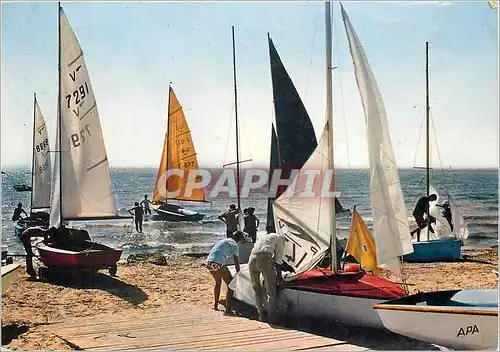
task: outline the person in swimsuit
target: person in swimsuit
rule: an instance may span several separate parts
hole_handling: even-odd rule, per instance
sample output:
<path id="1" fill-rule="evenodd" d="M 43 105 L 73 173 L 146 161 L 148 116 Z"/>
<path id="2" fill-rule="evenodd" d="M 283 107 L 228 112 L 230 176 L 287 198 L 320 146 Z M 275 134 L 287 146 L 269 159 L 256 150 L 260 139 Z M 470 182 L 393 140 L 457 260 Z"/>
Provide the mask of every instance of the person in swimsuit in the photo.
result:
<path id="1" fill-rule="evenodd" d="M 137 233 L 142 233 L 143 229 L 142 228 L 144 211 L 143 209 L 138 202 L 135 202 L 134 207 L 128 210 L 129 213 L 133 216 L 134 216 L 134 220 Z"/>

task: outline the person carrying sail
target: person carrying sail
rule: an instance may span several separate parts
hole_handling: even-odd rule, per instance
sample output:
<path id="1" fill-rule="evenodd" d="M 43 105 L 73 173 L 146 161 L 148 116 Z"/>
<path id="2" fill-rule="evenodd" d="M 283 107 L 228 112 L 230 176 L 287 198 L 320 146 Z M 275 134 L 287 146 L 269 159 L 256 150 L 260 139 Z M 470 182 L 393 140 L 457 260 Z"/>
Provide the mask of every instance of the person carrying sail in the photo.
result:
<path id="1" fill-rule="evenodd" d="M 232 279 L 232 275 L 226 265 L 227 259 L 233 258 L 236 270 L 238 273 L 240 270 L 238 244 L 243 243 L 243 233 L 240 231 L 236 231 L 231 238 L 222 239 L 215 244 L 211 250 L 207 258 L 206 266 L 213 277 L 215 281 L 214 294 L 214 304 L 213 309 L 218 310 L 219 299 L 221 287 L 221 282 L 223 279 L 228 287 L 228 290 L 226 296 L 226 313 L 231 313 L 230 304 L 233 294 L 233 290 L 229 289 L 229 285 Z"/>
<path id="2" fill-rule="evenodd" d="M 144 195 L 144 199 L 145 200 L 141 201 L 140 205 L 143 206 L 144 210 L 144 214 L 147 214 L 152 215 L 149 205 L 153 203 L 149 200 L 147 195 Z"/>
<path id="3" fill-rule="evenodd" d="M 418 227 L 410 233 L 413 235 L 416 231 L 417 235 L 417 238 L 419 238 L 421 229 L 425 228 L 427 226 L 427 222 L 423 215 L 428 215 L 426 216 L 431 218 L 431 223 L 436 220 L 428 214 L 429 209 L 429 202 L 437 201 L 437 195 L 432 193 L 429 197 L 425 196 L 421 197 L 417 202 L 414 209 L 413 214 Z M 429 223 L 429 231 L 434 233 L 434 231 Z"/>
<path id="4" fill-rule="evenodd" d="M 268 299 L 268 304 L 267 308 L 268 314 L 268 323 L 275 323 L 277 316 L 277 289 L 283 287 L 284 281 L 282 275 L 282 267 L 285 245 L 285 241 L 284 237 L 277 234 L 272 226 L 268 226 L 266 235 L 261 236 L 254 246 L 251 252 L 248 264 L 252 286 L 254 292 L 256 305 L 260 320 L 265 322 L 263 297 L 264 289 L 262 285 L 260 275 L 263 276 Z"/>
<path id="5" fill-rule="evenodd" d="M 235 205 L 231 204 L 228 210 L 218 216 L 218 219 L 222 221 L 226 224 L 226 232 L 227 238 L 230 238 L 237 229 L 237 223 L 238 210 L 237 210 Z"/>
<path id="6" fill-rule="evenodd" d="M 134 216 L 134 220 L 137 233 L 142 233 L 143 231 L 142 227 L 143 221 L 144 209 L 140 206 L 139 202 L 134 202 L 134 207 L 128 210 L 129 213 Z"/>
<path id="7" fill-rule="evenodd" d="M 21 219 L 22 218 L 21 214 L 24 213 L 28 218 L 28 215 L 22 207 L 22 203 L 18 203 L 18 204 L 14 211 L 13 218 L 12 216 L 12 221 L 17 221 Z"/>

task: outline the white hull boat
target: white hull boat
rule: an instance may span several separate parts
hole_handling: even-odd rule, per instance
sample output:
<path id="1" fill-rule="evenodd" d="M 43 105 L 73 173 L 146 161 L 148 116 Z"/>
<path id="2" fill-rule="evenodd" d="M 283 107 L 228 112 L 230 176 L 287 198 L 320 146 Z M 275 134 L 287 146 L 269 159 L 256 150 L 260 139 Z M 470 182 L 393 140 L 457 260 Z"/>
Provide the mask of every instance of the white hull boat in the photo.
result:
<path id="1" fill-rule="evenodd" d="M 375 304 L 384 302 L 390 297 L 399 297 L 405 293 L 393 289 L 396 285 L 386 280 L 362 272 L 346 273 L 321 277 L 318 277 L 328 270 L 322 269 L 314 269 L 306 274 L 310 279 L 304 280 L 299 280 L 288 282 L 286 287 L 279 296 L 279 309 L 287 315 L 295 317 L 311 317 L 331 322 L 342 323 L 351 326 L 384 329 L 381 319 L 373 308 Z M 240 266 L 240 273 L 236 275 L 235 266 L 229 266 L 231 273 L 236 279 L 231 283 L 231 287 L 234 291 L 234 298 L 251 306 L 255 307 L 255 301 L 247 264 Z M 351 286 L 351 291 L 345 288 Z M 317 278 L 312 276 L 318 274 Z M 383 287 L 384 283 L 388 286 Z"/>
<path id="2" fill-rule="evenodd" d="M 481 290 L 455 290 L 421 293 L 378 304 L 374 307 L 386 328 L 392 332 L 438 345 L 454 349 L 472 349 L 476 350 L 493 349 L 498 349 L 498 289 L 483 289 Z"/>
<path id="3" fill-rule="evenodd" d="M 1 269 L 2 279 L 2 294 L 6 292 L 19 277 L 21 274 L 22 269 L 20 264 L 16 263 L 11 264 L 3 265 L 2 265 Z"/>

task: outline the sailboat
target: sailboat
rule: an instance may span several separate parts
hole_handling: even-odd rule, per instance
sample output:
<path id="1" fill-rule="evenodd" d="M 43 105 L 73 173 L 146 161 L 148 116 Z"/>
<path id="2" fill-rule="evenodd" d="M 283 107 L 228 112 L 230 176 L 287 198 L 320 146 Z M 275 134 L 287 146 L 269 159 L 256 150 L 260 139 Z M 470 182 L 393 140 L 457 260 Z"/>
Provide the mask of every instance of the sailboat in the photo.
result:
<path id="1" fill-rule="evenodd" d="M 40 210 L 46 210 L 50 208 L 51 185 L 51 166 L 50 149 L 48 139 L 48 134 L 44 118 L 36 98 L 36 93 L 34 94 L 33 113 L 32 153 L 31 187 L 32 187 L 30 210 L 30 216 L 19 220 L 15 224 L 15 233 L 18 236 L 29 227 L 38 226 L 47 228 L 49 224 L 49 213 Z"/>
<path id="2" fill-rule="evenodd" d="M 195 211 L 184 208 L 180 206 L 167 203 L 168 199 L 172 199 L 182 201 L 205 202 L 205 196 L 203 188 L 198 188 L 191 190 L 190 194 L 186 194 L 186 185 L 189 181 L 190 174 L 197 171 L 199 167 L 191 133 L 182 108 L 171 86 L 169 86 L 169 97 L 167 123 L 167 128 L 160 165 L 158 170 L 153 198 L 154 203 L 153 208 L 156 213 L 151 220 L 164 221 L 201 221 L 205 215 Z M 167 176 L 169 170 L 181 170 L 183 175 L 175 174 Z M 173 192 L 178 194 L 170 198 L 167 198 L 169 192 Z"/>
<path id="3" fill-rule="evenodd" d="M 64 221 L 72 221 L 129 218 L 119 216 L 112 187 L 108 160 L 96 102 L 83 52 L 63 10 L 59 3 L 58 7 L 59 37 L 59 91 L 55 166 L 53 175 L 54 182 L 50 218 L 50 228 L 46 238 L 36 245 L 41 262 L 48 268 L 88 269 L 94 271 L 108 267 L 110 275 L 115 275 L 117 268 L 116 264 L 123 251 L 93 241 L 87 231 L 66 227 Z"/>
<path id="4" fill-rule="evenodd" d="M 282 292 L 286 314 L 297 316 L 312 316 L 330 321 L 339 321 L 349 325 L 377 328 L 384 327 L 372 305 L 405 296 L 406 292 L 400 285 L 380 277 L 368 274 L 364 271 L 343 272 L 337 268 L 336 251 L 335 196 L 306 198 L 297 196 L 301 188 L 296 186 L 292 195 L 283 194 L 273 203 L 276 231 L 286 237 L 284 261 L 295 271 L 285 274 L 286 286 Z M 360 42 L 345 11 L 341 5 L 344 22 L 366 119 L 370 161 L 371 183 L 371 197 L 378 266 L 400 275 L 399 257 L 412 251 L 407 215 L 391 144 L 385 111 L 379 91 Z M 333 129 L 331 59 L 331 23 L 330 2 L 325 2 L 326 17 L 327 63 L 326 67 L 327 85 L 327 119 L 322 136 L 316 148 L 294 180 L 294 184 L 305 186 L 305 170 L 322 170 L 319 185 L 327 181 L 328 170 L 333 171 Z M 235 297 L 251 305 L 255 304 L 247 266 L 243 266 L 234 280 Z M 332 257 L 331 269 L 317 267 L 329 250 Z"/>
<path id="5" fill-rule="evenodd" d="M 416 239 L 413 243 L 414 252 L 403 256 L 404 261 L 415 262 L 427 262 L 457 260 L 461 258 L 461 249 L 463 245 L 463 240 L 468 237 L 468 231 L 464 220 L 458 209 L 449 196 L 452 218 L 451 225 L 441 214 L 442 210 L 436 206 L 439 198 L 434 202 L 429 202 L 428 213 L 437 220 L 435 226 L 430 223 L 430 217 L 427 218 L 427 226 L 422 230 L 426 236 L 426 240 L 422 240 L 419 232 Z M 435 194 L 439 197 L 437 192 L 430 182 L 430 121 L 429 114 L 430 110 L 429 97 L 429 43 L 426 41 L 426 168 L 426 195 Z M 429 230 L 432 225 L 434 233 Z"/>
<path id="6" fill-rule="evenodd" d="M 275 116 L 275 121 L 272 125 L 269 174 L 271 179 L 275 169 L 281 169 L 281 178 L 289 178 L 292 170 L 301 168 L 313 152 L 317 146 L 317 141 L 313 126 L 305 107 L 277 51 L 271 38 L 268 33 L 268 38 L 271 73 L 273 89 L 273 97 Z M 267 226 L 275 226 L 272 204 L 274 200 L 287 190 L 287 186 L 283 185 L 276 190 L 276 197 L 269 197 L 267 211 Z M 346 211 L 335 197 L 336 214 Z M 272 195 L 275 190 L 270 190 Z"/>

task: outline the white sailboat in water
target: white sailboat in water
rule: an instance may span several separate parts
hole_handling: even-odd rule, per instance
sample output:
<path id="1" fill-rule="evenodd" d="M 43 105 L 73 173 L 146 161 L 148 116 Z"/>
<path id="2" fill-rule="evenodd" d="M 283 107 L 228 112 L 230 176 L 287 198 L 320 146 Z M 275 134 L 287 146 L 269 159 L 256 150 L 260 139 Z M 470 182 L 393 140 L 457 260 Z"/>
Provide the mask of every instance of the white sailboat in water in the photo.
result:
<path id="1" fill-rule="evenodd" d="M 329 321 L 339 321 L 350 325 L 383 328 L 382 322 L 373 307 L 376 303 L 405 296 L 405 290 L 397 284 L 383 278 L 368 274 L 364 271 L 346 272 L 338 270 L 336 256 L 336 240 L 334 196 L 304 198 L 297 195 L 304 190 L 306 170 L 321 170 L 320 177 L 315 178 L 317 183 L 323 185 L 333 173 L 334 165 L 331 61 L 331 17 L 330 2 L 325 3 L 327 55 L 326 73 L 327 81 L 327 120 L 319 144 L 295 179 L 295 188 L 293 194 L 284 193 L 273 203 L 276 230 L 287 239 L 284 260 L 295 272 L 285 274 L 286 287 L 282 292 L 286 314 L 315 316 Z M 400 275 L 399 257 L 413 251 L 406 210 L 388 129 L 387 119 L 381 96 L 362 47 L 346 13 L 342 7 L 344 22 L 366 119 L 371 175 L 371 198 L 378 266 Z M 235 297 L 254 306 L 254 296 L 249 278 L 248 267 L 243 266 L 231 286 L 235 288 Z M 329 251 L 333 257 L 331 269 L 317 267 Z"/>
<path id="2" fill-rule="evenodd" d="M 67 228 L 63 222 L 73 220 L 115 219 L 119 217 L 111 181 L 108 161 L 96 102 L 84 58 L 83 52 L 62 8 L 59 5 L 59 91 L 56 150 L 50 224 L 51 229 L 48 239 L 37 245 L 41 261 L 46 267 L 65 268 L 81 268 L 93 270 L 108 268 L 113 276 L 116 272 L 116 263 L 120 258 L 122 251 L 92 241 L 87 231 Z"/>

